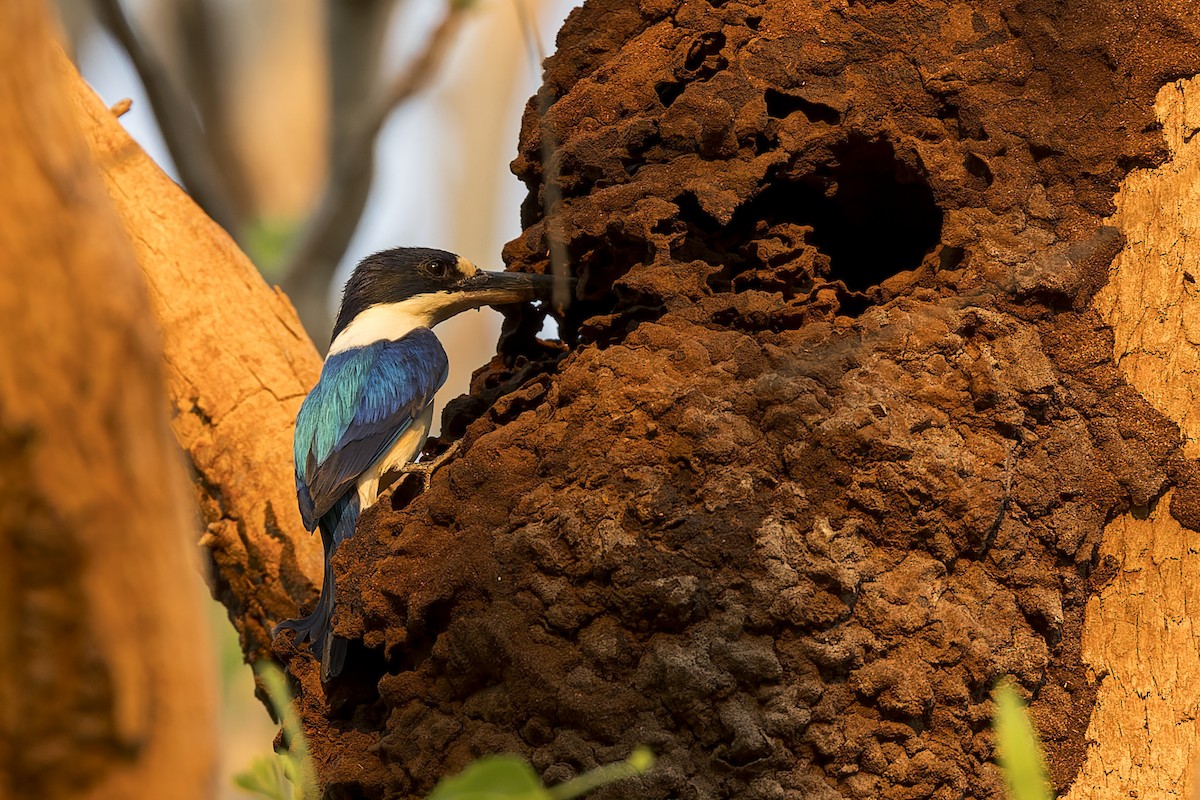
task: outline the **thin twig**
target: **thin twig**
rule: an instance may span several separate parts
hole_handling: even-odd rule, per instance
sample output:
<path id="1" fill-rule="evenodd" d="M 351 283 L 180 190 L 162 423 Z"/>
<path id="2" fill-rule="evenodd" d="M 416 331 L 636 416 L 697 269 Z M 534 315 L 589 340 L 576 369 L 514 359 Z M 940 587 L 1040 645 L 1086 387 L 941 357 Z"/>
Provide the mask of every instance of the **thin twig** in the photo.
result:
<path id="1" fill-rule="evenodd" d="M 557 141 L 547 121 L 550 104 L 546 93 L 539 88 L 535 94 L 538 110 L 539 136 L 543 174 L 542 204 L 548 250 L 554 282 L 552 294 L 552 304 L 561 313 L 570 302 L 569 258 L 559 215 L 563 201 L 556 157 Z M 546 57 L 534 15 L 530 13 L 525 0 L 515 0 L 517 11 L 527 42 L 536 58 L 535 79 L 540 83 L 544 77 L 542 67 Z"/>
<path id="2" fill-rule="evenodd" d="M 373 104 L 359 135 L 361 139 L 373 141 L 392 112 L 428 84 L 432 77 L 436 74 L 461 26 L 466 5 L 452 3 L 446 15 L 427 41 L 424 49 L 402 73 L 396 76 Z"/>
<path id="3" fill-rule="evenodd" d="M 341 119 L 341 134 L 334 136 L 329 180 L 316 211 L 306 224 L 299 241 L 283 272 L 282 286 L 297 304 L 302 318 L 318 341 L 324 330 L 313 330 L 318 324 L 318 310 L 304 307 L 305 298 L 318 297 L 322 302 L 333 274 L 358 224 L 372 184 L 375 160 L 374 151 L 375 140 L 391 113 L 426 85 L 439 68 L 462 23 L 466 4 L 450 2 L 445 16 L 425 43 L 424 48 L 400 74 L 358 106 L 351 119 Z"/>
<path id="4" fill-rule="evenodd" d="M 138 34 L 119 0 L 94 0 L 98 17 L 128 55 L 144 87 L 164 140 L 181 178 L 190 195 L 213 220 L 232 233 L 236 232 L 236 222 L 223 187 L 219 185 L 215 168 L 200 125 L 187 104 L 173 86 L 164 65 L 146 45 Z"/>

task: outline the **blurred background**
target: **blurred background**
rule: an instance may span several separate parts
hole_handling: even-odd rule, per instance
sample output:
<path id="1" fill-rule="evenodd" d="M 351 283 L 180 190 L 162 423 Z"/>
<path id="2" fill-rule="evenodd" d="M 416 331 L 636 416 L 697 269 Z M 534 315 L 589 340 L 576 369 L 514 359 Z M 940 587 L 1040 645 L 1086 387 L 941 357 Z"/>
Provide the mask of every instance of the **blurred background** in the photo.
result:
<path id="1" fill-rule="evenodd" d="M 520 231 L 518 211 L 525 189 L 510 173 L 523 108 L 539 83 L 539 52 L 550 50 L 561 22 L 579 0 L 57 0 L 66 45 L 85 78 L 109 105 L 133 100 L 121 121 L 137 141 L 249 254 L 269 282 L 284 286 L 319 350 L 326 349 L 341 287 L 354 264 L 368 253 L 398 245 L 439 247 L 461 254 L 483 268 L 501 269 L 500 248 Z M 222 797 L 246 797 L 231 777 L 270 750 L 276 727 L 253 695 L 253 678 L 222 608 L 213 601 L 211 616 L 222 681 Z M 492 356 L 501 318 L 489 309 L 456 317 L 438 328 L 451 359 L 451 373 L 437 406 L 467 390 L 471 372 Z"/>

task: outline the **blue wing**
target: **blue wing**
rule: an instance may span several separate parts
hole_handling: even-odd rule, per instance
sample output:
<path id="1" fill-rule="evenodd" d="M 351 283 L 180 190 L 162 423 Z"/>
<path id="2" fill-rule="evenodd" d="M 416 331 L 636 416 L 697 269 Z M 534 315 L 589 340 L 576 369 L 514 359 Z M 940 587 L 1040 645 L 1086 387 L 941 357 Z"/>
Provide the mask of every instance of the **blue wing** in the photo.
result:
<path id="1" fill-rule="evenodd" d="M 449 359 L 437 338 L 428 328 L 418 328 L 396 341 L 380 341 L 332 355 L 326 361 L 317 384 L 302 405 L 297 418 L 294 444 L 297 496 L 305 527 L 310 531 L 372 464 L 385 454 L 427 406 L 446 379 Z"/>

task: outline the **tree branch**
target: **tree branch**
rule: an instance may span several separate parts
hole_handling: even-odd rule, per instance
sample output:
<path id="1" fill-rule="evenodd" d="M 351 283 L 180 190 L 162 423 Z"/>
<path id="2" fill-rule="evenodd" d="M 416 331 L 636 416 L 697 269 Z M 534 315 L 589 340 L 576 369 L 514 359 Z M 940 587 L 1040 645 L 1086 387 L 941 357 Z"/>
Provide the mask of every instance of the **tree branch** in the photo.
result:
<path id="1" fill-rule="evenodd" d="M 210 0 L 176 0 L 162 10 L 169 15 L 173 40 L 180 47 L 175 59 L 180 67 L 185 90 L 202 125 L 208 154 L 217 170 L 218 180 L 236 217 L 238 230 L 232 232 L 241 242 L 244 237 L 243 227 L 252 220 L 251 215 L 255 213 L 249 179 L 238 156 L 232 117 L 232 81 L 235 76 L 229 73 L 227 64 L 222 61 L 220 51 L 222 43 L 218 38 L 220 23 Z"/>
<path id="2" fill-rule="evenodd" d="M 335 119 L 331 147 L 331 166 L 329 182 L 316 210 L 306 225 L 284 271 L 281 286 L 297 301 L 302 320 L 318 342 L 332 325 L 325 297 L 333 272 L 345 251 L 362 215 L 372 185 L 375 160 L 374 147 L 377 136 L 392 111 L 424 87 L 439 68 L 462 23 L 467 4 L 451 2 L 445 15 L 420 52 L 406 68 L 381 90 L 367 93 L 359 103 L 345 102 L 338 108 L 337 66 L 334 75 Z M 350 44 L 348 37 L 341 37 L 342 45 Z"/>
<path id="3" fill-rule="evenodd" d="M 303 531 L 295 501 L 291 451 L 293 418 L 306 392 L 315 382 L 321 362 L 285 297 L 267 286 L 251 262 L 145 154 L 64 58 L 61 63 L 78 121 L 117 214 L 132 243 L 162 335 L 172 427 L 193 468 L 197 497 L 206 529 L 201 541 L 212 561 L 213 592 L 226 605 L 249 659 L 268 655 L 271 624 L 296 614 L 298 605 L 313 598 L 322 562 L 320 541 Z"/>
<path id="4" fill-rule="evenodd" d="M 228 193 L 219 180 L 220 173 L 206 141 L 203 130 L 190 107 L 173 85 L 165 66 L 141 39 L 119 0 L 94 0 L 98 17 L 128 55 L 143 84 L 165 142 L 185 187 L 189 193 L 211 218 L 228 231 L 237 235 L 238 221 L 230 202 Z"/>

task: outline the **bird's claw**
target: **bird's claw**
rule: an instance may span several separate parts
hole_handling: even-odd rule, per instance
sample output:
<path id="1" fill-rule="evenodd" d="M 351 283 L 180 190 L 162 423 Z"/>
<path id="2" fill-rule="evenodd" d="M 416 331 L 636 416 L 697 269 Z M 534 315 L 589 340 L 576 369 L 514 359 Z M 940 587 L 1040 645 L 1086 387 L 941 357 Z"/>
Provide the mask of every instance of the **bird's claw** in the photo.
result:
<path id="1" fill-rule="evenodd" d="M 442 453 L 435 458 L 427 462 L 409 463 L 399 470 L 401 474 L 416 474 L 420 476 L 423 482 L 423 490 L 428 491 L 430 487 L 432 476 L 459 448 L 459 442 L 455 441 Z"/>

